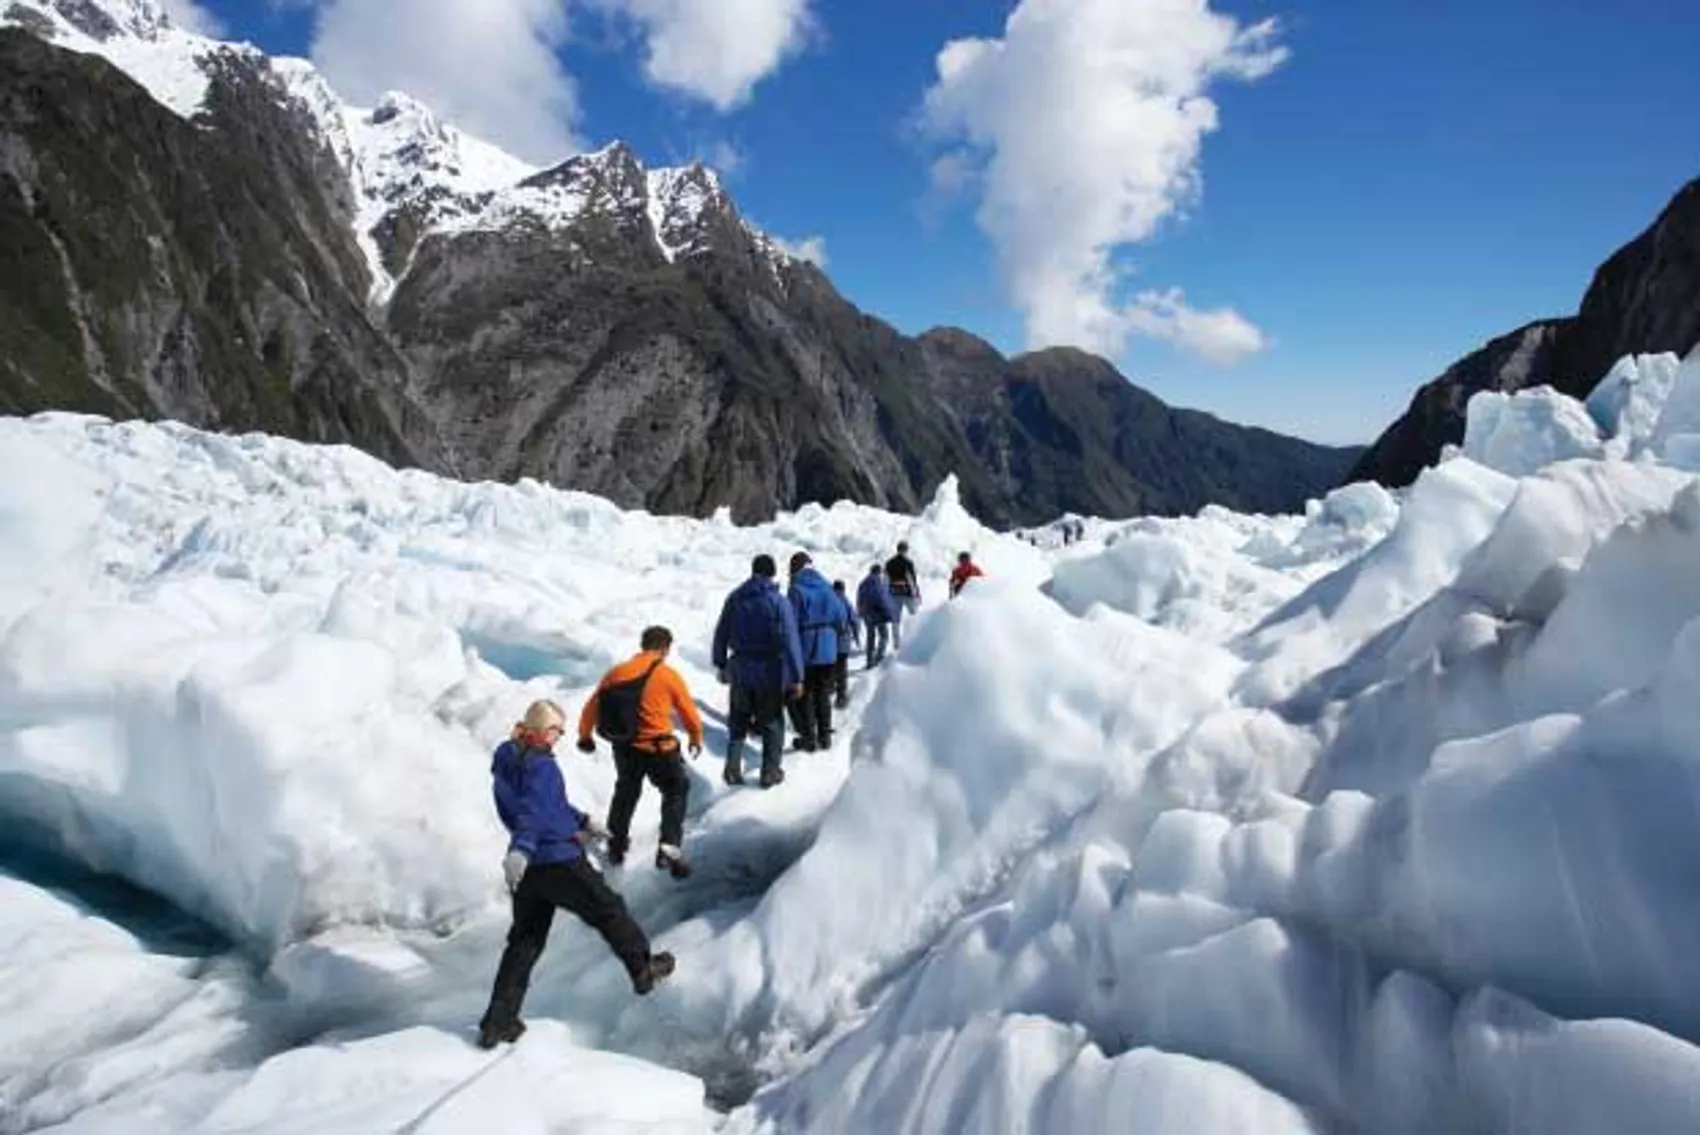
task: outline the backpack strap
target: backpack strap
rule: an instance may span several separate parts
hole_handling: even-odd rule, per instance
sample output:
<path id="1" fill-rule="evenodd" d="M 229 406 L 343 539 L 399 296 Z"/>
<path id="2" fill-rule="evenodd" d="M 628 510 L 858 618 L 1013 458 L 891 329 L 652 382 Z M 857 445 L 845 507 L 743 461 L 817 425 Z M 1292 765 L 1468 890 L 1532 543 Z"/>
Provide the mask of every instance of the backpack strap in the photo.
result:
<path id="1" fill-rule="evenodd" d="M 661 666 L 663 659 L 658 657 L 654 661 L 642 675 L 637 684 L 634 710 L 635 714 L 641 715 L 643 697 L 649 680 L 655 671 Z M 638 723 L 634 721 L 634 734 L 629 744 L 635 748 L 638 744 L 641 735 L 635 731 L 641 727 Z M 673 742 L 671 749 L 677 750 L 677 738 L 669 731 L 662 740 L 669 740 Z"/>

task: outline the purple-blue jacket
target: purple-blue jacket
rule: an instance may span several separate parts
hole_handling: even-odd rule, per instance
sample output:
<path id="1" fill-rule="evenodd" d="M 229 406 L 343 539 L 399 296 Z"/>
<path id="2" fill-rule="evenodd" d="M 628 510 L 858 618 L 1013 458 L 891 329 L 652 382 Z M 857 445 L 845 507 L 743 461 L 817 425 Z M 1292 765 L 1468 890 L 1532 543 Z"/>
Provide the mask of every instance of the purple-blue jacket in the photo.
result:
<path id="1" fill-rule="evenodd" d="M 589 818 L 570 804 L 555 756 L 551 750 L 533 748 L 526 752 L 518 742 L 511 739 L 496 748 L 492 761 L 493 791 L 498 816 L 511 835 L 509 850 L 519 852 L 536 865 L 563 863 L 577 859 L 585 853 L 578 836 Z"/>

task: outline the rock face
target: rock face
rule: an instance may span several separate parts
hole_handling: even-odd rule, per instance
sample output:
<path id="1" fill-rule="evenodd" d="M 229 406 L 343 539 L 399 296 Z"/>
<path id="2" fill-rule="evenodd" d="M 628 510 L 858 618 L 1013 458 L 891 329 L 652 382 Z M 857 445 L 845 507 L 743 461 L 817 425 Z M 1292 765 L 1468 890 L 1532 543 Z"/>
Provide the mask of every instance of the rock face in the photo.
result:
<path id="1" fill-rule="evenodd" d="M 1107 515 L 1189 512 L 1211 502 L 1264 511 L 1295 509 L 1333 484 L 1356 455 L 1169 408 L 1093 356 L 1058 350 L 1008 359 L 967 333 L 941 330 L 913 339 L 846 303 L 823 273 L 748 224 L 708 169 L 647 169 L 621 144 L 540 171 L 450 127 L 400 92 L 365 110 L 343 106 L 309 64 L 215 43 L 173 29 L 150 0 L 11 0 L 0 37 L 0 222 L 9 269 L 0 277 L 0 413 L 69 409 L 350 443 L 394 462 L 484 479 L 530 476 L 655 511 L 704 515 L 723 505 L 744 522 L 810 501 L 850 500 L 913 511 L 953 472 L 965 506 L 991 524 L 1037 524 L 1066 511 Z"/>
<path id="2" fill-rule="evenodd" d="M 1686 352 L 1700 342 L 1700 179 L 1682 188 L 1651 227 L 1617 252 L 1598 269 L 1576 316 L 1535 322 L 1488 343 L 1418 390 L 1407 412 L 1382 435 L 1351 470 L 1347 480 L 1375 480 L 1390 486 L 1406 485 L 1438 457 L 1443 446 L 1462 442 L 1468 399 L 1481 390 L 1511 391 L 1542 384 L 1583 399 L 1620 357 L 1634 353 Z"/>
<path id="3" fill-rule="evenodd" d="M 330 173 L 262 69 L 234 51 L 209 60 L 205 116 L 196 125 L 181 120 L 100 58 L 63 51 L 21 31 L 0 30 L 0 324 L 0 412 L 25 413 L 47 408 L 180 420 L 213 428 L 254 429 L 317 441 L 350 442 L 393 462 L 452 469 L 428 416 L 408 395 L 405 362 L 369 321 L 361 303 L 368 279 Z"/>
<path id="4" fill-rule="evenodd" d="M 1349 453 L 1222 421 L 1208 414 L 1171 407 L 1128 381 L 1104 359 L 1061 347 L 1004 360 L 992 347 L 959 331 L 933 331 L 921 339 L 932 384 L 953 408 L 971 447 L 1002 493 L 1029 504 L 1031 515 L 1052 516 L 1068 511 L 1104 516 L 1192 513 L 1212 501 L 1255 512 L 1290 511 L 1345 465 Z"/>

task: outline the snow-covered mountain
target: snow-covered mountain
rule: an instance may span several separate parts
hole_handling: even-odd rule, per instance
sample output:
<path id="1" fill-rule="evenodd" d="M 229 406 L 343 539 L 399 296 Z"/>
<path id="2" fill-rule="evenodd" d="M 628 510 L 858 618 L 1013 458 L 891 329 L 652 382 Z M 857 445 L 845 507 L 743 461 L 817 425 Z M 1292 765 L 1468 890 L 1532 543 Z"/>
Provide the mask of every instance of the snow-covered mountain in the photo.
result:
<path id="1" fill-rule="evenodd" d="M 714 173 L 701 165 L 651 169 L 619 142 L 539 170 L 462 131 L 399 91 L 368 108 L 347 106 L 310 63 L 207 40 L 171 27 L 150 0 L 16 0 L 0 16 L 54 46 L 0 32 L 14 117 L 0 122 L 19 192 L 0 196 L 2 219 L 22 233 L 18 270 L 0 276 L 17 346 L 0 353 L 0 411 L 81 410 L 352 443 L 386 459 L 479 478 L 531 477 L 599 492 L 624 505 L 703 515 L 727 506 L 743 521 L 812 499 L 917 507 L 951 473 L 971 506 L 998 523 L 1045 521 L 1060 512 L 1188 512 L 1215 501 L 1260 511 L 1292 508 L 1337 479 L 1353 455 L 1169 409 L 1099 361 L 1068 352 L 1011 360 L 943 334 L 913 340 L 846 303 L 822 272 L 749 223 Z M 102 55 L 143 88 L 84 61 Z M 49 88 L 54 105 L 22 113 Z"/>
<path id="2" fill-rule="evenodd" d="M 223 53 L 238 53 L 267 67 L 311 113 L 323 144 L 335 154 L 359 204 L 353 223 L 372 272 L 374 302 L 386 302 L 407 260 L 395 254 L 396 228 L 404 223 L 410 228 L 409 249 L 433 231 L 501 231 L 523 224 L 568 228 L 587 210 L 624 209 L 649 220 L 653 238 L 669 260 L 704 245 L 699 227 L 711 213 L 736 213 L 716 174 L 702 165 L 644 170 L 641 185 L 618 186 L 618 171 L 638 159 L 621 143 L 569 160 L 542 182 L 529 182 L 543 171 L 439 119 L 430 108 L 403 92 L 390 91 L 372 108 L 349 107 L 308 60 L 268 56 L 249 45 L 229 45 L 176 28 L 155 0 L 14 0 L 0 16 L 0 21 L 28 28 L 69 49 L 101 55 L 142 84 L 161 103 L 187 119 L 203 111 L 209 66 Z M 789 257 L 780 244 L 746 224 L 751 236 L 770 257 Z"/>
<path id="3" fill-rule="evenodd" d="M 10 0 L 0 15 L 0 25 L 17 25 L 70 50 L 103 56 L 141 84 L 161 103 L 183 117 L 192 117 L 202 109 L 208 85 L 207 59 L 223 52 L 248 52 L 257 57 L 257 51 L 214 41 L 177 28 L 155 0 Z"/>
<path id="4" fill-rule="evenodd" d="M 1585 405 L 1547 390 L 1476 398 L 1464 444 L 1404 492 L 1353 484 L 1296 515 L 1088 521 L 1083 542 L 1042 547 L 982 527 L 947 481 L 920 515 L 815 505 L 760 526 L 657 517 L 537 484 L 467 484 L 395 469 L 348 449 L 61 415 L 0 422 L 0 1131 L 223 1133 L 545 1130 L 928 1135 L 1125 1131 L 1139 1135 L 1693 1132 L 1700 1124 L 1700 978 L 1691 965 L 1700 755 L 1700 354 L 1621 359 Z M 508 926 L 487 753 L 533 697 L 574 709 L 650 622 L 675 629 L 674 663 L 711 708 L 721 700 L 706 651 L 716 610 L 756 553 L 808 549 L 826 573 L 852 580 L 901 538 L 912 545 L 927 602 L 892 662 L 856 672 L 834 751 L 790 757 L 783 787 L 728 789 L 713 775 L 725 735 L 711 717 L 707 768 L 694 768 L 686 843 L 698 872 L 681 884 L 635 859 L 609 876 L 680 970 L 652 996 L 637 1000 L 601 940 L 561 919 L 526 1003 L 531 1029 L 514 1049 L 482 1054 L 469 1043 Z M 571 797 L 600 814 L 615 782 L 607 750 L 560 761 Z M 988 572 L 954 602 L 943 599 L 943 572 L 965 547 Z M 646 803 L 633 834 L 647 848 L 658 820 Z"/>

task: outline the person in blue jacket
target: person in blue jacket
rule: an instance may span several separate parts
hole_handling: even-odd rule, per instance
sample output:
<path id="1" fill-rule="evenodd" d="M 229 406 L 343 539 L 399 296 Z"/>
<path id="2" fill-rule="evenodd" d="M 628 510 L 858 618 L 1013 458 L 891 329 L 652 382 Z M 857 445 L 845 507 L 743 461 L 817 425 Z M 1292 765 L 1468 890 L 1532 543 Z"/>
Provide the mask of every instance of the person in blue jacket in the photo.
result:
<path id="1" fill-rule="evenodd" d="M 790 582 L 787 595 L 796 618 L 804 662 L 803 696 L 792 702 L 793 724 L 798 735 L 794 746 L 800 751 L 809 752 L 829 748 L 832 742 L 833 676 L 837 660 L 837 628 L 842 616 L 842 610 L 829 582 L 814 568 L 808 553 L 799 551 L 790 558 Z"/>
<path id="2" fill-rule="evenodd" d="M 866 667 L 871 670 L 882 662 L 886 652 L 890 629 L 899 617 L 898 605 L 891 593 L 881 564 L 875 562 L 859 586 L 857 596 L 857 612 L 863 621 L 866 632 Z"/>
<path id="3" fill-rule="evenodd" d="M 743 784 L 744 741 L 752 732 L 761 739 L 762 757 L 760 784 L 767 789 L 784 781 L 783 761 L 785 701 L 802 697 L 805 669 L 794 610 L 778 590 L 774 558 L 763 553 L 752 560 L 751 576 L 727 597 L 714 630 L 711 659 L 722 684 L 729 684 L 728 741 L 723 778 L 728 785 Z"/>
<path id="4" fill-rule="evenodd" d="M 478 1046 L 485 1049 L 517 1040 L 526 1029 L 520 1015 L 532 971 L 546 943 L 556 908 L 568 910 L 599 933 L 627 969 L 635 993 L 642 996 L 674 971 L 675 959 L 669 952 L 651 953 L 648 939 L 619 896 L 585 856 L 585 843 L 603 834 L 593 820 L 569 802 L 553 748 L 565 729 L 565 715 L 557 704 L 547 700 L 534 702 L 508 739 L 495 750 L 492 763 L 494 801 L 499 818 L 510 834 L 509 847 L 501 866 L 512 899 L 513 919 L 488 1006 L 479 1026 Z"/>
<path id="5" fill-rule="evenodd" d="M 832 586 L 841 608 L 840 620 L 837 626 L 837 655 L 834 668 L 834 709 L 842 710 L 848 707 L 848 683 L 849 661 L 852 651 L 861 644 L 856 613 L 846 595 L 846 586 L 843 580 L 834 580 Z"/>

